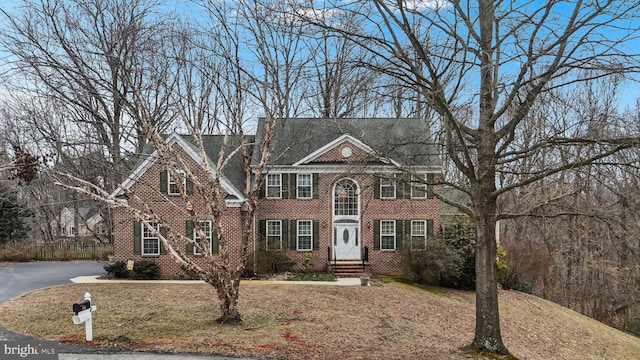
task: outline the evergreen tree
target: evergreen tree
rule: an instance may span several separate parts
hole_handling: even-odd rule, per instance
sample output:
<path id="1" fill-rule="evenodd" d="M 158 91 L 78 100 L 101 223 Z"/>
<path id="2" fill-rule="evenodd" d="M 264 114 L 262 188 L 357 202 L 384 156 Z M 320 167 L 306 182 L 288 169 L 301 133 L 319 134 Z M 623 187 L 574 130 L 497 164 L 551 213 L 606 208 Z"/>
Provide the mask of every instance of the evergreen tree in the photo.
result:
<path id="1" fill-rule="evenodd" d="M 24 219 L 28 217 L 32 216 L 32 212 L 18 201 L 15 191 L 6 185 L 0 183 L 0 245 L 12 240 L 24 239 L 27 235 L 28 229 Z"/>

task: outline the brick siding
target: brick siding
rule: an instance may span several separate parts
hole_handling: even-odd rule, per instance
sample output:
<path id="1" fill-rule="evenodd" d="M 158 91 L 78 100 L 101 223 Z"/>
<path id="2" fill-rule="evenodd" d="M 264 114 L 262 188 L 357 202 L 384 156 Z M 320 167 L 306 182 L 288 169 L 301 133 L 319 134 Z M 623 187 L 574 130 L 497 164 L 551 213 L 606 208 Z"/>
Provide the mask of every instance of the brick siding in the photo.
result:
<path id="1" fill-rule="evenodd" d="M 369 272 L 376 274 L 400 274 L 403 270 L 402 251 L 374 250 L 374 224 L 376 220 L 432 219 L 436 239 L 440 223 L 440 202 L 436 199 L 374 199 L 373 185 L 374 177 L 370 174 L 341 174 L 320 172 L 318 178 L 318 187 L 319 197 L 315 199 L 260 199 L 256 212 L 256 221 L 280 219 L 293 220 L 317 220 L 319 225 L 319 250 L 303 251 L 289 250 L 285 244 L 282 250 L 290 259 L 299 264 L 303 261 L 305 253 L 311 253 L 316 270 L 325 270 L 327 265 L 327 248 L 331 247 L 332 229 L 332 192 L 337 181 L 343 178 L 350 178 L 358 184 L 360 192 L 360 220 L 361 248 L 369 247 Z M 185 202 L 178 196 L 167 196 L 159 193 L 159 184 L 160 172 L 166 168 L 158 161 L 146 171 L 130 189 L 132 193 L 144 200 L 164 221 L 167 227 L 179 234 L 186 234 L 185 223 L 189 216 L 183 212 Z M 127 211 L 119 208 L 114 210 L 114 255 L 116 261 L 139 260 L 153 260 L 160 265 L 162 277 L 177 277 L 184 273 L 171 255 L 149 256 L 133 255 L 133 216 Z M 222 219 L 222 225 L 232 252 L 237 260 L 240 249 L 241 238 L 236 229 L 241 229 L 240 208 L 227 208 Z M 322 161 L 345 162 L 340 152 L 340 147 L 336 147 L 317 160 Z M 212 218 L 206 216 L 205 205 L 195 190 L 192 199 L 203 220 Z M 186 155 L 192 171 L 200 177 L 206 176 L 204 171 Z M 351 159 L 363 158 L 364 153 L 359 152 L 352 146 L 355 155 Z M 205 265 L 205 259 L 201 256 L 192 255 L 200 264 Z M 143 205 L 131 199 L 129 203 L 135 207 Z M 347 164 L 346 172 L 358 168 Z M 183 251 L 185 244 L 175 245 Z"/>

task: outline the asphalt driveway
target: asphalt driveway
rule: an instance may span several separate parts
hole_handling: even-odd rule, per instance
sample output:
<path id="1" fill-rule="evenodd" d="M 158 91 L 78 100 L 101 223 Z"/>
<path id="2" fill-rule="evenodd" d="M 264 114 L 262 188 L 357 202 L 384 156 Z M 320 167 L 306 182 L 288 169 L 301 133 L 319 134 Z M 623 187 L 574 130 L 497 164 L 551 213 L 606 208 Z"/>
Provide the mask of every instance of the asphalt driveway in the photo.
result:
<path id="1" fill-rule="evenodd" d="M 0 266 L 0 304 L 14 297 L 33 290 L 56 285 L 71 283 L 70 279 L 77 276 L 86 275 L 100 275 L 105 273 L 103 267 L 104 263 L 95 261 L 70 261 L 66 262 L 36 262 L 14 263 Z"/>

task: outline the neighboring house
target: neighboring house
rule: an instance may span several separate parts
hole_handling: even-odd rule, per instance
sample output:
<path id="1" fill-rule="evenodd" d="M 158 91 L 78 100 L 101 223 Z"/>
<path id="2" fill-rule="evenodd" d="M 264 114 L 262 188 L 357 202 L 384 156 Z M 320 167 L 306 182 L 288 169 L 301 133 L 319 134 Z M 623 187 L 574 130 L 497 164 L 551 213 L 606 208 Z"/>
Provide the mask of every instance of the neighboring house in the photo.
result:
<path id="1" fill-rule="evenodd" d="M 282 252 L 300 265 L 306 254 L 311 254 L 315 268 L 347 272 L 352 266 L 356 272 L 397 273 L 403 270 L 402 251 L 408 249 L 424 249 L 427 242 L 435 239 L 440 225 L 440 201 L 435 198 L 430 184 L 441 172 L 441 163 L 431 139 L 427 121 L 416 119 L 283 119 L 276 127 L 271 155 L 255 216 L 254 248 L 260 251 Z M 153 152 L 140 163 L 129 178 L 111 195 L 121 198 L 127 191 L 129 203 L 139 198 L 154 206 L 153 211 L 166 221 L 166 225 L 193 238 L 193 225 L 179 209 L 180 201 L 175 182 Z M 114 212 L 114 254 L 117 261 L 153 259 L 160 265 L 164 276 L 178 275 L 181 271 L 164 249 L 161 242 L 124 210 L 117 207 Z M 222 172 L 221 182 L 226 193 L 226 208 L 222 221 L 226 229 L 240 228 L 240 207 L 244 200 L 242 163 L 237 155 Z M 195 170 L 204 165 L 190 136 L 174 135 L 167 136 L 166 143 L 190 160 Z M 205 152 L 209 159 L 216 159 L 223 136 L 204 136 Z M 252 163 L 257 164 L 264 135 L 264 118 L 258 124 Z M 211 239 L 213 252 L 217 251 L 217 243 L 210 221 L 203 223 Z M 232 244 L 240 242 L 240 233 L 226 235 L 233 252 L 237 250 Z M 194 207 L 206 209 L 194 195 Z M 183 180 L 188 192 L 194 191 L 188 181 Z M 192 249 L 186 248 L 190 256 L 199 257 Z M 197 176 L 204 176 L 204 171 L 197 171 Z"/>
<path id="2" fill-rule="evenodd" d="M 59 221 L 54 219 L 51 224 L 52 228 L 58 229 L 60 237 L 66 238 L 71 237 L 102 237 L 106 236 L 107 230 L 105 221 L 102 215 L 98 209 L 94 207 L 79 207 L 76 214 L 75 208 L 63 207 L 60 213 Z"/>

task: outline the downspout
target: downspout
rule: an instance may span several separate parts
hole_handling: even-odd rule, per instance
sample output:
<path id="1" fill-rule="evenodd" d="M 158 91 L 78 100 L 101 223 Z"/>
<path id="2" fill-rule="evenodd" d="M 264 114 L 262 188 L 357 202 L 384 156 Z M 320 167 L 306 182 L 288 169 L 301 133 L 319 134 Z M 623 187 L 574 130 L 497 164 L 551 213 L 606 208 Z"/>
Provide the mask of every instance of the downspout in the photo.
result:
<path id="1" fill-rule="evenodd" d="M 256 248 L 257 250 L 256 243 L 256 217 L 255 212 L 254 210 L 253 219 L 253 232 L 252 230 L 253 236 L 253 268 L 254 276 L 257 275 L 257 259 Z"/>

